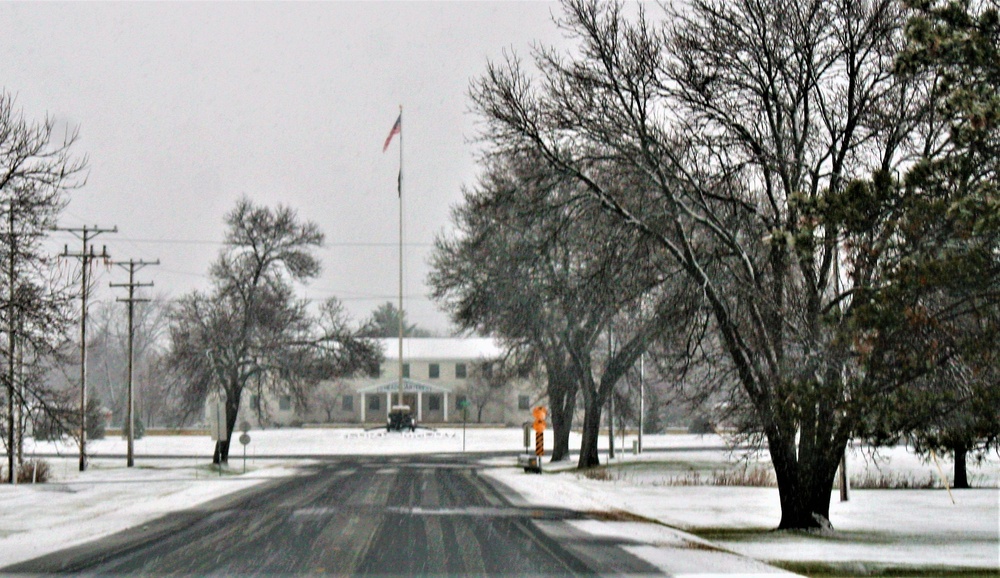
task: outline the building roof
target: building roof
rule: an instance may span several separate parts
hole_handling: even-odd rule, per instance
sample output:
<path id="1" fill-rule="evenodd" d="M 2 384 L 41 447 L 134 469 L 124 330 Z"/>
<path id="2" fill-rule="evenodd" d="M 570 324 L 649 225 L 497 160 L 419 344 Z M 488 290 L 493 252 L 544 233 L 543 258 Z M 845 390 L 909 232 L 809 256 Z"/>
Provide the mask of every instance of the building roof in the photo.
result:
<path id="1" fill-rule="evenodd" d="M 503 351 L 495 339 L 491 338 L 403 338 L 403 360 L 467 360 L 472 361 L 499 357 Z M 377 339 L 387 360 L 399 360 L 398 338 L 384 338 Z"/>

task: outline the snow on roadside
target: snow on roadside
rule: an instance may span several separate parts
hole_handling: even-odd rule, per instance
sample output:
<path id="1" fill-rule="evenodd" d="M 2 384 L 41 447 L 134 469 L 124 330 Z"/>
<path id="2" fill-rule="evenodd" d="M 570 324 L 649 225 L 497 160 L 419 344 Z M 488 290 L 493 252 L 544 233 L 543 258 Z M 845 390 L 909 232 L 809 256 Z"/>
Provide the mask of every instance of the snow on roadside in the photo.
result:
<path id="1" fill-rule="evenodd" d="M 955 491 L 957 505 L 952 505 L 944 490 L 853 490 L 849 502 L 841 503 L 833 496 L 831 517 L 837 532 L 830 537 L 768 532 L 781 518 L 776 488 L 670 486 L 670 479 L 689 472 L 744 467 L 730 461 L 726 440 L 718 436 L 674 435 L 645 436 L 642 456 L 619 451 L 609 481 L 592 480 L 570 471 L 561 474 L 529 475 L 512 466 L 523 441 L 520 429 L 468 429 L 464 441 L 467 451 L 510 451 L 510 457 L 493 461 L 486 473 L 521 493 L 524 504 L 590 511 L 625 511 L 661 521 L 675 528 L 708 531 L 714 544 L 760 560 L 808 561 L 845 563 L 1000 568 L 999 509 L 1000 464 L 994 455 L 983 464 L 969 466 L 973 483 L 995 489 Z M 252 440 L 247 452 L 250 473 L 219 478 L 208 471 L 213 442 L 206 436 L 148 436 L 136 442 L 136 468 L 124 468 L 125 441 L 116 437 L 89 442 L 93 453 L 121 455 L 120 459 L 94 459 L 88 472 L 78 472 L 74 445 L 49 443 L 27 444 L 26 455 L 60 452 L 65 458 L 48 458 L 55 481 L 38 486 L 0 486 L 0 567 L 76 545 L 280 476 L 295 476 L 297 461 L 286 456 L 363 455 L 462 452 L 462 429 L 387 435 L 382 430 L 282 429 L 250 432 Z M 625 532 L 652 546 L 633 545 L 634 553 L 659 565 L 674 557 L 679 547 L 696 568 L 709 572 L 687 534 L 667 527 L 635 522 L 587 521 L 581 529 L 591 532 Z M 867 476 L 896 475 L 917 481 L 937 476 L 936 466 L 899 448 L 880 451 L 875 459 L 858 447 L 849 456 L 851 475 Z M 234 445 L 230 469 L 240 471 L 243 449 Z M 177 456 L 204 455 L 198 459 L 147 459 L 149 455 Z M 764 455 L 749 460 L 750 467 L 769 467 Z M 570 447 L 579 447 L 579 434 L 572 434 Z M 720 573 L 730 572 L 717 556 Z M 617 447 L 631 447 L 631 436 Z M 752 571 L 744 558 L 741 572 Z M 941 462 L 948 474 L 952 464 Z"/>
<path id="2" fill-rule="evenodd" d="M 212 500 L 275 478 L 294 475 L 297 470 L 292 464 L 272 464 L 239 476 L 228 475 L 217 477 L 202 462 L 187 460 L 158 461 L 155 467 L 126 468 L 116 460 L 93 460 L 87 471 L 67 474 L 70 465 L 78 469 L 77 460 L 62 458 L 50 461 L 68 480 L 30 485 L 0 485 L 0 568 L 110 535 L 177 511 L 196 507 Z"/>
<path id="3" fill-rule="evenodd" d="M 592 536 L 623 541 L 623 549 L 659 568 L 666 575 L 681 578 L 689 577 L 730 576 L 736 575 L 743 577 L 795 575 L 743 555 L 722 551 L 709 542 L 668 527 L 636 522 L 612 522 L 595 520 L 569 521 L 570 525 Z"/>
<path id="4" fill-rule="evenodd" d="M 954 505 L 944 490 L 854 490 L 848 502 L 840 502 L 835 493 L 831 505 L 831 517 L 837 530 L 829 536 L 782 532 L 738 536 L 733 540 L 713 538 L 715 542 L 737 552 L 763 560 L 801 562 L 821 560 L 827 563 L 849 564 L 859 572 L 882 567 L 930 567 L 941 566 L 1000 569 L 1000 492 L 994 488 L 954 491 Z"/>
<path id="5" fill-rule="evenodd" d="M 508 451 L 513 454 L 523 449 L 523 431 L 517 428 L 468 428 L 464 433 L 460 427 L 435 430 L 419 429 L 415 432 L 387 433 L 383 427 L 367 431 L 357 428 L 287 428 L 249 431 L 251 442 L 246 448 L 248 460 L 258 456 L 308 455 L 355 455 L 461 452 L 464 446 L 467 452 Z M 210 458 L 215 444 L 207 435 L 181 436 L 166 436 L 150 435 L 134 441 L 137 460 L 144 455 L 202 455 Z M 718 448 L 726 446 L 727 441 L 718 435 L 666 434 L 645 436 L 643 445 L 651 450 L 678 448 Z M 57 454 L 69 457 L 76 455 L 77 445 L 67 438 L 59 442 L 25 440 L 26 457 L 36 454 Z M 126 455 L 126 441 L 118 436 L 110 436 L 103 439 L 88 441 L 88 452 L 95 454 L 109 454 Z M 233 442 L 230 459 L 242 458 L 242 448 Z M 570 435 L 570 447 L 580 447 L 581 436 L 575 432 Z M 552 435 L 546 431 L 545 440 L 546 451 L 551 451 Z M 607 449 L 607 438 L 600 438 L 598 447 Z M 627 436 L 626 443 L 629 447 L 636 436 Z M 711 455 L 718 456 L 718 452 L 713 450 Z"/>
<path id="6" fill-rule="evenodd" d="M 526 503 L 582 511 L 628 512 L 682 530 L 705 533 L 711 542 L 733 552 L 768 562 L 791 562 L 854 563 L 858 568 L 887 566 L 992 568 L 1000 570 L 1000 492 L 996 488 L 955 491 L 956 504 L 952 504 L 945 490 L 852 490 L 849 502 L 840 502 L 836 491 L 831 499 L 831 518 L 837 532 L 826 535 L 769 531 L 780 521 L 780 505 L 776 488 L 653 485 L 627 476 L 609 480 L 590 479 L 571 470 L 543 475 L 524 474 L 521 470 L 496 467 L 485 472 L 521 495 Z"/>

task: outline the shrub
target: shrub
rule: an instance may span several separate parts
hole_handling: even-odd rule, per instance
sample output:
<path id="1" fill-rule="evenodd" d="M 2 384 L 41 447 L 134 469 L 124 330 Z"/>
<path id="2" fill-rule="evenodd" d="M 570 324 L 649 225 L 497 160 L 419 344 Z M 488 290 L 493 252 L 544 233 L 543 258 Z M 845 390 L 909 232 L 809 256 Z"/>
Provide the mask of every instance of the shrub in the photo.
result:
<path id="1" fill-rule="evenodd" d="M 51 469 L 47 461 L 37 459 L 25 461 L 19 466 L 17 479 L 18 483 L 43 483 L 48 482 L 51 476 Z"/>
<path id="2" fill-rule="evenodd" d="M 42 441 L 58 441 L 66 434 L 78 438 L 80 426 L 80 419 L 78 407 L 66 406 L 48 408 L 47 413 L 39 416 L 33 420 L 32 429 L 34 439 Z M 107 411 L 101 405 L 101 400 L 94 398 L 89 398 L 87 402 L 87 422 L 86 433 L 89 440 L 103 439 L 106 433 Z"/>
<path id="3" fill-rule="evenodd" d="M 87 403 L 86 434 L 88 440 L 96 440 L 105 438 L 106 421 L 103 409 L 100 400 L 96 398 L 88 398 Z M 77 420 L 77 426 L 79 426 L 79 420 Z"/>
<path id="4" fill-rule="evenodd" d="M 583 471 L 583 474 L 586 478 L 601 481 L 611 481 L 615 478 L 607 468 L 590 468 Z"/>
<path id="5" fill-rule="evenodd" d="M 690 423 L 688 429 L 688 433 L 693 434 L 699 434 L 701 435 L 715 433 L 714 427 L 710 420 L 705 416 L 700 416 L 693 419 Z"/>
<path id="6" fill-rule="evenodd" d="M 137 417 L 133 419 L 135 428 L 133 439 L 141 439 L 144 435 L 145 431 L 145 427 L 143 421 Z M 122 429 L 122 434 L 123 438 L 127 438 L 128 432 L 128 426 L 126 423 Z"/>
<path id="7" fill-rule="evenodd" d="M 662 485 L 669 486 L 732 486 L 755 487 L 775 487 L 776 483 L 772 472 L 765 468 L 748 468 L 740 470 L 731 470 L 713 471 L 707 476 L 697 471 L 693 471 L 667 478 Z"/>
<path id="8" fill-rule="evenodd" d="M 929 473 L 926 479 L 921 479 L 908 475 L 890 472 L 874 472 L 868 471 L 861 475 L 851 477 L 850 487 L 856 489 L 932 489 L 941 487 L 939 478 L 933 473 Z M 839 478 L 835 487 L 839 487 Z"/>
<path id="9" fill-rule="evenodd" d="M 771 471 L 765 468 L 757 467 L 740 470 L 726 470 L 717 473 L 713 471 L 713 478 L 712 485 L 719 486 L 773 487 L 777 484 Z"/>
<path id="10" fill-rule="evenodd" d="M 24 462 L 18 466 L 17 477 L 17 483 L 21 484 L 30 483 L 44 483 L 50 480 L 51 474 L 51 470 L 47 461 L 35 459 Z M 4 484 L 9 482 L 9 474 L 4 470 L 0 478 Z"/>
<path id="11" fill-rule="evenodd" d="M 65 435 L 70 434 L 64 422 L 72 418 L 65 412 L 60 412 L 68 415 L 62 416 L 63 421 L 56 419 L 49 415 L 42 415 L 35 419 L 32 424 L 32 435 L 35 440 L 44 441 L 58 441 Z"/>

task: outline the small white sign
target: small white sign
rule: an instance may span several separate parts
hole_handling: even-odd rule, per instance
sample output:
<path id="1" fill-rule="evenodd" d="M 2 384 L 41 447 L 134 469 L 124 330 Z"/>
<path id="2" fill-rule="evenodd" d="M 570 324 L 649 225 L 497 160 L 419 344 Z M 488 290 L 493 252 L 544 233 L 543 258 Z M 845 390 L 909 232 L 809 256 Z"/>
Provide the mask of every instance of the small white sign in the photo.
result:
<path id="1" fill-rule="evenodd" d="M 213 441 L 227 441 L 226 412 L 225 401 L 217 397 L 209 401 L 209 425 Z"/>

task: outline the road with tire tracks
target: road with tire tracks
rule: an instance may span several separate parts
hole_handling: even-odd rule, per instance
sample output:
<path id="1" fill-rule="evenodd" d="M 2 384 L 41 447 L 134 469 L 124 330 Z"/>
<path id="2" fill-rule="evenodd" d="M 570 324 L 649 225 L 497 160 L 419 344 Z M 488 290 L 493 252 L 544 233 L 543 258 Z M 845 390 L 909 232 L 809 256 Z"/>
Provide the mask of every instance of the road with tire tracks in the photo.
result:
<path id="1" fill-rule="evenodd" d="M 141 574 L 232 575 L 324 574 L 339 575 L 537 575 L 656 574 L 658 569 L 624 551 L 618 541 L 594 538 L 573 529 L 566 521 L 584 518 L 583 514 L 564 510 L 513 506 L 506 489 L 478 475 L 481 467 L 465 456 L 342 457 L 306 466 L 300 476 L 279 480 L 190 510 L 186 510 L 97 541 L 0 570 L 5 573 Z"/>

